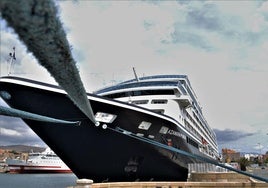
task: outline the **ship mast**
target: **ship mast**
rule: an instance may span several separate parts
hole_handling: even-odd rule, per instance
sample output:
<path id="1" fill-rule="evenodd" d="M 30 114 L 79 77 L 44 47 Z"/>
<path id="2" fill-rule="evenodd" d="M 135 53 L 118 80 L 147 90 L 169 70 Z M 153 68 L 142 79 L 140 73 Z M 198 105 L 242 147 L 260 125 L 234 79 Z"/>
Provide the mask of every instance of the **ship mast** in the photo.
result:
<path id="1" fill-rule="evenodd" d="M 13 47 L 13 53 L 9 53 L 9 64 L 8 73 L 8 77 L 11 73 L 11 71 L 13 63 L 16 59 L 15 54 L 15 47 Z"/>
<path id="2" fill-rule="evenodd" d="M 136 81 L 139 82 L 139 78 L 136 73 L 135 67 L 133 67 L 133 70 Z"/>

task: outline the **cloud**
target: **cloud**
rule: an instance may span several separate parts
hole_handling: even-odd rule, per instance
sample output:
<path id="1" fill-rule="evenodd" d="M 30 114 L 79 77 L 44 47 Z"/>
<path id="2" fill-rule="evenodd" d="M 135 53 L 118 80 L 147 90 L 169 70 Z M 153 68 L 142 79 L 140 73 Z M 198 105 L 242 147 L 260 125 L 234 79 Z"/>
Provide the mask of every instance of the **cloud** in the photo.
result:
<path id="1" fill-rule="evenodd" d="M 225 146 L 239 148 L 244 145 L 244 149 L 253 150 L 256 143 L 265 143 L 267 135 L 259 133 L 260 129 L 268 132 L 265 126 L 268 122 L 267 100 L 268 92 L 268 68 L 267 64 L 268 54 L 268 25 L 267 2 L 259 1 L 145 1 L 114 1 L 108 2 L 86 1 L 57 1 L 61 12 L 61 18 L 68 35 L 82 78 L 86 87 L 90 91 L 128 79 L 133 78 L 132 67 L 136 67 L 138 76 L 160 74 L 184 74 L 188 76 L 202 106 L 203 113 L 210 126 L 214 128 L 219 135 L 220 147 Z M 27 73 L 19 75 L 38 79 L 41 74 L 45 81 L 51 82 L 49 76 L 34 62 L 32 57 L 26 51 L 17 55 L 17 61 L 22 61 L 15 66 L 15 71 Z M 1 58 L 8 54 L 13 46 L 12 41 L 16 42 L 16 37 L 7 29 L 2 29 L 1 34 Z M 23 51 L 23 44 L 16 45 L 16 50 Z M 4 68 L 5 58 L 2 62 L 2 73 Z M 7 33 L 4 38 L 3 32 Z"/>
<path id="2" fill-rule="evenodd" d="M 243 3 L 248 6 L 243 11 L 237 10 L 237 2 L 217 2 L 202 1 L 198 2 L 184 4 L 184 9 L 180 9 L 181 15 L 184 15 L 185 19 L 175 19 L 173 38 L 173 43 L 184 43 L 199 48 L 207 50 L 227 50 L 231 54 L 235 54 L 239 53 L 242 57 L 247 54 L 247 48 L 251 49 L 253 47 L 263 43 L 263 42 L 267 37 L 268 22 L 264 18 L 262 9 L 258 10 L 258 3 L 254 2 L 249 2 Z M 173 11 L 173 16 L 176 16 Z"/>
<path id="3" fill-rule="evenodd" d="M 3 128 L 1 128 L 1 132 L 2 136 L 20 136 L 22 135 L 18 132 L 14 130 Z"/>
<path id="4" fill-rule="evenodd" d="M 200 48 L 208 51 L 213 50 L 214 47 L 205 39 L 201 36 L 197 34 L 184 31 L 180 31 L 176 30 L 172 35 L 172 42 L 175 43 L 185 43 L 190 45 L 191 46 L 199 47 Z M 165 42 L 164 40 L 163 42 Z"/>
<path id="5" fill-rule="evenodd" d="M 20 144 L 31 145 L 35 145 L 44 146 L 45 145 L 43 141 L 19 118 L 16 118 L 4 116 L 0 115 L 0 145 L 13 145 Z M 3 106 L 8 106 L 3 102 L 1 98 L 0 101 L 0 105 Z"/>
<path id="6" fill-rule="evenodd" d="M 204 3 L 202 7 L 193 9 L 189 9 L 189 11 L 187 15 L 187 19 L 186 20 L 187 24 L 191 25 L 194 27 L 211 31 L 221 31 L 223 28 L 222 22 L 218 13 L 219 10 L 215 4 L 210 4 Z"/>
<path id="7" fill-rule="evenodd" d="M 19 118 L 13 118 L 4 116 L 0 116 L 0 145 L 13 145 L 17 144 L 34 145 L 38 145 L 43 146 L 45 145 L 43 141 Z"/>
<path id="8" fill-rule="evenodd" d="M 217 138 L 218 142 L 220 143 L 233 142 L 243 138 L 246 137 L 254 135 L 254 133 L 248 133 L 241 130 L 241 131 L 234 130 L 228 129 L 223 130 L 215 129 L 213 130 L 215 131 Z"/>
<path id="9" fill-rule="evenodd" d="M 253 152 L 260 153 L 258 152 L 264 153 L 268 150 L 267 139 L 267 131 L 261 130 L 253 132 L 247 132 L 242 130 L 238 131 L 230 129 L 228 130 L 215 130 L 218 138 L 218 143 L 220 151 L 223 148 L 228 148 L 236 150 L 236 151 L 249 153 Z"/>

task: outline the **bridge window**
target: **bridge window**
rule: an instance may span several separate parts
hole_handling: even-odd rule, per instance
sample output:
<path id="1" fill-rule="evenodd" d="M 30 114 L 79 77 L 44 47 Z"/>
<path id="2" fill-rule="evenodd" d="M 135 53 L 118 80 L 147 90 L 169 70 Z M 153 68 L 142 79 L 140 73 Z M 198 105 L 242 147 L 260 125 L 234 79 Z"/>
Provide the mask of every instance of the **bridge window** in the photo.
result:
<path id="1" fill-rule="evenodd" d="M 167 104 L 168 101 L 167 100 L 159 99 L 161 100 L 158 99 L 154 99 L 156 100 L 152 100 L 151 103 L 154 104 Z"/>
<path id="2" fill-rule="evenodd" d="M 102 96 L 110 98 L 119 98 L 124 97 L 135 96 L 152 95 L 174 95 L 174 91 L 172 90 L 139 90 L 135 91 L 132 91 L 116 93 L 112 94 L 102 95 Z"/>
<path id="3" fill-rule="evenodd" d="M 165 111 L 162 109 L 153 109 L 151 110 L 157 113 L 164 114 Z"/>
<path id="4" fill-rule="evenodd" d="M 150 101 L 148 100 L 135 100 L 130 103 L 138 105 L 142 104 L 146 104 Z"/>

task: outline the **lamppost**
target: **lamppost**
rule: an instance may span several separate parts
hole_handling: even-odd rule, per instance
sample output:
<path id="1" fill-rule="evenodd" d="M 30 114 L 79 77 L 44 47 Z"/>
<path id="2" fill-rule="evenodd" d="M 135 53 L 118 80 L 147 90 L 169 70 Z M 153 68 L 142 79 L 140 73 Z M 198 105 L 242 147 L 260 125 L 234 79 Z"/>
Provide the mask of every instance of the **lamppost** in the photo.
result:
<path id="1" fill-rule="evenodd" d="M 262 166 L 262 162 L 261 149 L 261 145 L 262 144 L 258 143 L 259 149 L 260 150 L 259 153 L 259 158 L 258 156 L 259 160 L 259 166 Z"/>

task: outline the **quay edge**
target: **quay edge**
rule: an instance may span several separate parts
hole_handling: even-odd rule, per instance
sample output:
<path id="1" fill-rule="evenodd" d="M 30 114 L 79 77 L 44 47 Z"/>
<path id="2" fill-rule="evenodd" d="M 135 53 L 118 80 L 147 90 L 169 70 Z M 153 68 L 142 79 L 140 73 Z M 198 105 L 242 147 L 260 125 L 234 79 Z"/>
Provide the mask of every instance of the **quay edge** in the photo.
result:
<path id="1" fill-rule="evenodd" d="M 69 187 L 67 188 L 227 188 L 225 187 L 234 188 L 239 188 L 243 187 L 248 188 L 266 188 L 268 187 L 268 183 L 256 182 L 115 182 L 111 183 L 94 183 L 90 185 L 83 185 L 85 186 L 80 185 Z"/>
<path id="2" fill-rule="evenodd" d="M 68 187 L 69 188 L 227 188 L 225 187 L 232 188 L 268 188 L 268 183 L 257 181 L 247 176 L 232 172 L 223 173 L 215 172 L 211 172 L 209 173 L 192 173 L 187 182 L 176 182 L 172 181 L 172 182 L 168 181 L 166 182 L 162 181 L 142 182 L 117 182 L 99 183 L 95 183 L 91 180 L 84 179 L 80 180 L 77 180 L 77 185 Z"/>

